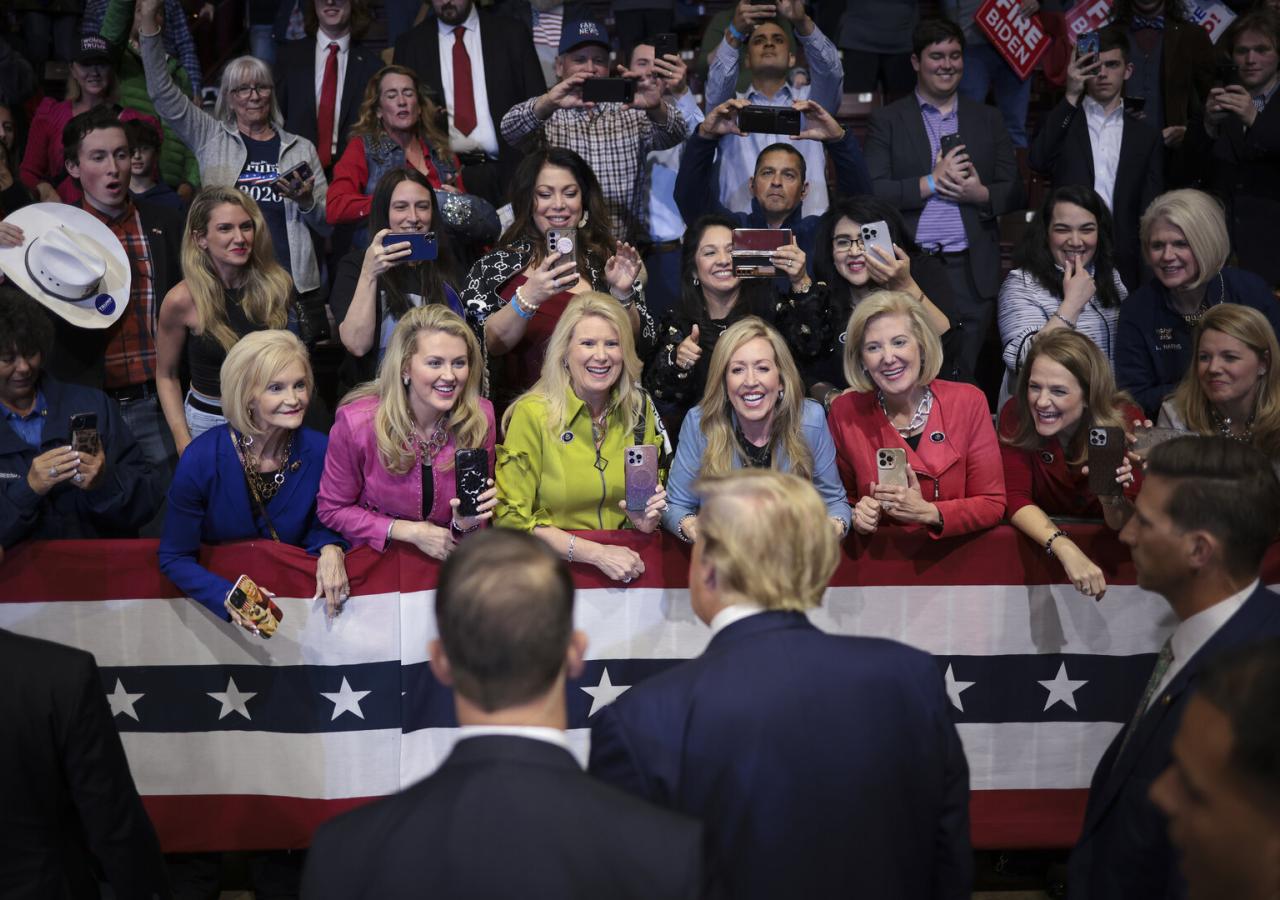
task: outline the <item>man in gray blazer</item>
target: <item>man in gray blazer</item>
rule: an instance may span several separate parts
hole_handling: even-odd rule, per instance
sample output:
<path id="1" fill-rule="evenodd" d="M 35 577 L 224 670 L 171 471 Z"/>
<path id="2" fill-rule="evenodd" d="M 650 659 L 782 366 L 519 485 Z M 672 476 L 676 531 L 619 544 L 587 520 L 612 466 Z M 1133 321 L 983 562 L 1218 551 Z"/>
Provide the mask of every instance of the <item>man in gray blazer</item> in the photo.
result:
<path id="1" fill-rule="evenodd" d="M 978 357 L 993 318 L 995 301 L 1000 284 L 999 215 L 1024 207 L 1024 193 L 1011 143 L 998 110 L 957 95 L 963 71 L 964 34 L 957 25 L 941 18 L 922 21 L 914 31 L 911 63 L 918 76 L 914 93 L 872 113 L 864 152 L 876 195 L 898 206 L 920 245 L 931 253 L 931 263 L 941 267 L 951 288 L 949 302 L 941 303 L 955 333 L 957 362 L 963 376 L 972 380 Z"/>

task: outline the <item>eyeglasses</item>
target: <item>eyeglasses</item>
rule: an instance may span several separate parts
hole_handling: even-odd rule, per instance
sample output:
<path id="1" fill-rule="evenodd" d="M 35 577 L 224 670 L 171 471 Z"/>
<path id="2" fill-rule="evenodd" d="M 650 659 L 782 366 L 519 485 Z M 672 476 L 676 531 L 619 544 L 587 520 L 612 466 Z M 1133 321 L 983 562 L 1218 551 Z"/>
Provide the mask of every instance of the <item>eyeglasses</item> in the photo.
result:
<path id="1" fill-rule="evenodd" d="M 261 96 L 269 96 L 272 92 L 273 86 L 269 84 L 255 84 L 251 85 L 245 85 L 234 88 L 230 91 L 232 95 L 239 99 L 246 99 L 251 95 L 255 93 Z"/>
<path id="2" fill-rule="evenodd" d="M 859 251 L 863 250 L 863 240 L 852 238 L 845 236 L 841 236 L 833 239 L 832 245 L 835 252 L 840 253 L 846 253 L 852 251 L 856 247 Z"/>

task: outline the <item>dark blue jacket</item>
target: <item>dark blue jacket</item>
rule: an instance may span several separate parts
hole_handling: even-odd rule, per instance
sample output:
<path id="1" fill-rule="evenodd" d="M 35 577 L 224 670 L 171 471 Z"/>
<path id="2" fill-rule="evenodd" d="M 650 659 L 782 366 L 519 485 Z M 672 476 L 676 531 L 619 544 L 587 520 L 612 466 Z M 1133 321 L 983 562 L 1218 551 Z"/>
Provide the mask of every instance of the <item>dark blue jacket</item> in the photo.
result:
<path id="1" fill-rule="evenodd" d="M 162 572 L 189 596 L 222 617 L 226 615 L 223 602 L 234 583 L 203 568 L 197 560 L 200 544 L 272 538 L 270 527 L 253 506 L 241 464 L 227 427 L 219 427 L 206 432 L 190 442 L 180 459 L 169 492 L 169 504 L 159 549 L 159 562 Z M 339 535 L 322 525 L 316 515 L 316 499 L 327 446 L 327 436 L 306 428 L 297 429 L 288 463 L 301 462 L 297 469 L 289 473 L 279 491 L 268 502 L 265 509 L 281 541 L 317 554 L 324 545 L 349 546 Z"/>
<path id="2" fill-rule="evenodd" d="M 1115 367 L 1118 386 L 1130 393 L 1149 416 L 1154 419 L 1164 398 L 1173 392 L 1192 363 L 1195 330 L 1169 305 L 1169 293 L 1158 280 L 1152 279 L 1126 299 L 1120 308 L 1115 354 Z M 1276 332 L 1280 335 L 1280 307 L 1267 283 L 1253 273 L 1233 268 L 1222 268 L 1221 278 L 1212 278 L 1207 285 L 1207 296 L 1210 306 L 1225 302 L 1233 302 L 1259 310 L 1265 314 Z"/>
<path id="3" fill-rule="evenodd" d="M 927 654 L 888 640 L 828 635 L 814 627 L 803 613 L 772 611 L 737 621 L 714 636 L 703 654 L 636 685 L 593 720 L 589 771 L 595 776 L 660 805 L 700 818 L 706 827 L 708 853 L 728 896 L 741 900 L 756 898 L 969 898 L 971 887 L 968 769 L 936 662 Z"/>
<path id="4" fill-rule="evenodd" d="M 1118 753 L 1124 732 L 1122 727 L 1100 761 L 1092 779 L 1082 833 L 1069 859 L 1069 897 L 1073 900 L 1158 900 L 1186 896 L 1185 884 L 1177 870 L 1178 856 L 1168 839 L 1166 818 L 1147 798 L 1150 785 L 1172 761 L 1171 745 L 1186 704 L 1206 666 L 1223 652 L 1280 635 L 1280 595 L 1259 586 L 1240 608 L 1181 669 L 1160 696 L 1154 697 L 1123 753 Z"/>
<path id="5" fill-rule="evenodd" d="M 701 215 L 714 213 L 727 216 L 736 221 L 741 228 L 768 228 L 765 212 L 753 196 L 750 213 L 734 212 L 720 204 L 714 161 L 719 139 L 703 137 L 695 130 L 686 141 L 674 190 L 674 197 L 682 217 L 691 226 Z M 842 197 L 872 193 L 872 183 L 860 146 L 852 130 L 847 128 L 843 139 L 825 144 L 836 173 L 836 195 Z M 814 250 L 813 243 L 821 216 L 802 216 L 802 202 L 779 227 L 791 229 L 799 246 L 806 254 L 808 271 L 812 275 Z M 808 179 L 825 178 L 825 172 L 807 172 Z"/>
<path id="6" fill-rule="evenodd" d="M 46 372 L 41 375 L 39 385 L 48 406 L 43 428 L 42 451 L 29 446 L 4 420 L 0 418 L 0 546 L 8 547 L 24 539 L 136 538 L 138 528 L 154 515 L 164 497 L 150 466 L 119 411 L 118 405 L 99 390 L 60 382 Z M 99 487 L 87 491 L 67 481 L 54 486 L 47 495 L 40 497 L 28 486 L 27 475 L 33 459 L 45 450 L 70 445 L 69 418 L 78 413 L 95 413 L 106 458 L 106 471 Z"/>

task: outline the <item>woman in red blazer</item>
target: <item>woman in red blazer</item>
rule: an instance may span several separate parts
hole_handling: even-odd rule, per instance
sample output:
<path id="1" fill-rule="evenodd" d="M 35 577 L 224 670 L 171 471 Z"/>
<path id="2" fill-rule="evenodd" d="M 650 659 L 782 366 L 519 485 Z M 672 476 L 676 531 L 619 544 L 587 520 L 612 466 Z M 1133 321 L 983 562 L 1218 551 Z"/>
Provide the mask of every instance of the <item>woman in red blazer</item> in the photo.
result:
<path id="1" fill-rule="evenodd" d="M 1005 509 L 1005 487 L 997 440 L 984 394 L 972 385 L 935 380 L 942 364 L 942 347 L 915 299 L 906 293 L 886 291 L 871 296 L 857 306 L 849 322 L 844 353 L 845 374 L 852 388 L 833 402 L 828 422 L 837 449 L 837 465 L 854 509 L 853 528 L 863 534 L 873 533 L 885 518 L 892 524 L 925 526 L 933 537 L 966 534 L 999 524 Z M 878 484 L 877 451 L 885 447 L 906 450 L 908 486 Z"/>

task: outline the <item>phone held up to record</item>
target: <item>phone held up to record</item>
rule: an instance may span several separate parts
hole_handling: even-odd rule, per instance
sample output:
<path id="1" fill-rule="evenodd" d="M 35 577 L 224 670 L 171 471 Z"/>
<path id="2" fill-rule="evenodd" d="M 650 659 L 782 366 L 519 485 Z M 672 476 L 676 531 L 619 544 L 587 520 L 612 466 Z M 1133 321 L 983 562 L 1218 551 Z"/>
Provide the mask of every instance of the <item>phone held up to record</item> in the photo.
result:
<path id="1" fill-rule="evenodd" d="M 1088 442 L 1089 490 L 1097 496 L 1115 496 L 1123 493 L 1123 487 L 1116 480 L 1116 470 L 1122 465 L 1126 450 L 1124 429 L 1117 427 L 1093 427 L 1089 429 Z"/>
<path id="2" fill-rule="evenodd" d="M 649 500 L 658 489 L 658 447 L 648 444 L 636 444 L 625 449 L 624 463 L 626 510 L 634 512 L 644 512 Z"/>
<path id="3" fill-rule="evenodd" d="M 399 260 L 399 262 L 426 261 L 432 261 L 438 259 L 438 247 L 437 238 L 434 232 L 421 233 L 417 232 L 399 233 L 392 232 L 384 236 L 381 243 L 385 249 L 400 243 L 409 243 L 411 247 L 410 255 Z"/>
<path id="4" fill-rule="evenodd" d="M 100 434 L 97 427 L 97 413 L 80 413 L 69 416 L 69 430 L 71 447 L 77 452 L 90 456 L 96 455 L 101 447 Z"/>
<path id="5" fill-rule="evenodd" d="M 734 274 L 739 277 L 774 277 L 778 271 L 772 260 L 773 254 L 780 248 L 792 243 L 792 231 L 788 229 L 733 229 L 732 234 L 732 258 Z"/>
<path id="6" fill-rule="evenodd" d="M 487 488 L 489 465 L 487 451 L 483 448 L 458 449 L 455 453 L 455 465 L 457 489 L 457 495 L 460 501 L 457 510 L 458 515 L 464 517 L 473 517 L 478 515 L 479 498 Z"/>

